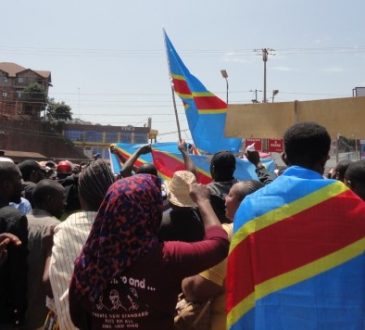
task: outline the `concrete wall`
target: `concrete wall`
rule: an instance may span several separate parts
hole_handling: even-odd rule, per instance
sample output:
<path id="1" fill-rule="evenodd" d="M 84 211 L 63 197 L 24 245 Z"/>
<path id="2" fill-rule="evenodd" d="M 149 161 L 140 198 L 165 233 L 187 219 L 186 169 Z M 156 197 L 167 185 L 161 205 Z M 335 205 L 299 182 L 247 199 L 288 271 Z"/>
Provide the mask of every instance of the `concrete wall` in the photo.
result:
<path id="1" fill-rule="evenodd" d="M 84 154 L 69 141 L 65 139 L 62 135 L 52 130 L 45 124 L 37 121 L 21 120 L 11 120 L 3 118 L 0 118 L 0 149 L 35 152 L 45 155 L 48 159 L 71 159 L 69 160 L 85 159 Z"/>
<path id="2" fill-rule="evenodd" d="M 240 137 L 247 138 L 251 137 L 266 138 L 282 138 L 287 128 L 297 122 L 308 121 L 314 121 L 326 127 L 333 139 L 339 135 L 354 139 L 358 139 L 365 138 L 365 97 L 358 97 L 356 98 L 344 98 L 309 101 L 257 104 L 230 105 L 228 109 L 226 122 L 225 133 L 226 137 Z"/>

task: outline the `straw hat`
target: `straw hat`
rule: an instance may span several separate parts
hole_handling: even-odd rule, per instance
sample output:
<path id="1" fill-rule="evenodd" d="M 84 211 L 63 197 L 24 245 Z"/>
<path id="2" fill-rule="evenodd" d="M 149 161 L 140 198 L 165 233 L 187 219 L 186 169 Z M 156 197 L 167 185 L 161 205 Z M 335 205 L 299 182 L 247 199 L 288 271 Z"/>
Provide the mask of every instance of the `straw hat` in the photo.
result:
<path id="1" fill-rule="evenodd" d="M 196 205 L 191 199 L 189 195 L 189 184 L 197 182 L 193 173 L 189 171 L 176 171 L 173 176 L 171 180 L 166 183 L 166 185 L 168 192 L 168 198 L 169 202 L 177 206 L 184 207 L 195 207 Z"/>

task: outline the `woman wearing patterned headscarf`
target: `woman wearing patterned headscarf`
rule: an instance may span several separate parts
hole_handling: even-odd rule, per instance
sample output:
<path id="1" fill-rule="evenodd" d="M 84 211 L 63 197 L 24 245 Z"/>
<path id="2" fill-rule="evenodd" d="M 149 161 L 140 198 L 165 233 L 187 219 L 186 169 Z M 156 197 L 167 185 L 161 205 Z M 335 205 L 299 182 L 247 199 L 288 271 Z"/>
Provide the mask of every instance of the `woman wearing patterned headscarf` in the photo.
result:
<path id="1" fill-rule="evenodd" d="M 110 188 L 99 210 L 90 234 L 81 254 L 75 262 L 75 267 L 70 289 L 70 309 L 72 319 L 76 326 L 82 329 L 105 329 L 136 328 L 140 330 L 149 329 L 173 329 L 174 310 L 182 279 L 212 266 L 223 259 L 228 251 L 227 237 L 209 203 L 209 194 L 206 186 L 196 185 L 192 186 L 192 197 L 200 208 L 206 229 L 206 236 L 204 241 L 192 243 L 176 242 L 159 242 L 158 232 L 162 214 L 162 203 L 160 181 L 155 175 L 140 174 L 117 181 Z"/>

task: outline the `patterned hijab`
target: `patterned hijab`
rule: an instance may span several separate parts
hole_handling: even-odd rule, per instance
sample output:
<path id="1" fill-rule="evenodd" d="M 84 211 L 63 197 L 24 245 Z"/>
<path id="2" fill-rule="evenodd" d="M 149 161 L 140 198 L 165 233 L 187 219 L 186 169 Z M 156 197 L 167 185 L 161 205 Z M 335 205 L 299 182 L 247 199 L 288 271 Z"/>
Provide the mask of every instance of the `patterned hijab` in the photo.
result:
<path id="1" fill-rule="evenodd" d="M 79 295 L 85 297 L 92 301 L 96 301 L 110 281 L 129 267 L 139 258 L 147 253 L 158 244 L 158 231 L 162 216 L 162 202 L 160 181 L 156 176 L 141 174 L 119 180 L 110 187 L 101 205 L 88 238 L 79 257 L 75 260 L 74 277 L 76 290 Z"/>

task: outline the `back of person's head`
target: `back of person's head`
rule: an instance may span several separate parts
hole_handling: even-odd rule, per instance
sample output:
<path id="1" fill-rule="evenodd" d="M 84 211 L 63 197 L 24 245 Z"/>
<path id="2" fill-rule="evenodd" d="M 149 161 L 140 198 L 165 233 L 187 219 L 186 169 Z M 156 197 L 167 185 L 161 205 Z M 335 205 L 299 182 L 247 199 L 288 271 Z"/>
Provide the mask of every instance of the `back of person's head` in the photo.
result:
<path id="1" fill-rule="evenodd" d="M 256 191 L 265 185 L 259 181 L 255 180 L 247 180 L 245 181 L 240 181 L 234 184 L 231 188 L 228 194 L 225 199 L 225 208 L 226 206 L 225 213 L 226 217 L 232 221 L 235 214 L 240 204 L 245 197 L 250 194 Z"/>
<path id="2" fill-rule="evenodd" d="M 222 151 L 213 155 L 210 165 L 210 172 L 213 180 L 218 181 L 228 181 L 233 179 L 233 174 L 235 170 L 236 166 L 236 161 L 234 156 L 232 152 L 228 151 Z"/>
<path id="3" fill-rule="evenodd" d="M 21 185 L 21 174 L 18 168 L 14 163 L 5 161 L 0 163 L 0 194 L 1 198 L 8 202 L 20 203 L 21 191 L 22 186 Z"/>
<path id="4" fill-rule="evenodd" d="M 344 182 L 344 179 L 345 173 L 351 162 L 350 160 L 342 160 L 338 162 L 334 170 L 333 176 L 333 180 L 334 179 Z"/>
<path id="5" fill-rule="evenodd" d="M 18 166 L 22 174 L 22 176 L 24 181 L 31 181 L 35 183 L 36 183 L 41 180 L 44 176 L 42 169 L 40 165 L 37 161 L 29 159 L 22 162 L 18 164 Z"/>
<path id="6" fill-rule="evenodd" d="M 313 122 L 302 122 L 294 125 L 287 130 L 284 136 L 284 148 L 285 150 L 283 158 L 287 165 L 297 165 L 316 170 L 323 173 L 325 164 L 328 158 L 331 143 L 331 139 L 326 129 L 322 126 Z"/>
<path id="7" fill-rule="evenodd" d="M 83 169 L 79 175 L 78 182 L 78 190 L 81 203 L 83 208 L 87 210 L 93 211 L 97 211 L 100 205 L 103 200 L 108 189 L 113 183 L 115 181 L 114 176 L 111 170 L 106 162 L 100 159 L 92 162 L 87 166 Z"/>
<path id="8" fill-rule="evenodd" d="M 361 160 L 354 162 L 350 163 L 345 173 L 344 180 L 345 183 L 359 196 L 364 200 L 365 200 L 365 160 Z"/>
<path id="9" fill-rule="evenodd" d="M 143 165 L 139 167 L 136 171 L 136 174 L 149 174 L 158 176 L 156 167 L 152 164 L 143 164 Z"/>
<path id="10" fill-rule="evenodd" d="M 87 298 L 92 301 L 96 301 L 116 274 L 123 274 L 126 270 L 131 268 L 136 261 L 147 254 L 159 244 L 158 232 L 160 227 L 162 215 L 162 203 L 160 179 L 152 175 L 142 174 L 144 175 L 135 175 L 116 181 L 108 190 L 98 212 L 87 240 L 80 255 L 76 261 L 74 271 L 76 281 L 75 292 L 78 296 Z"/>
<path id="11" fill-rule="evenodd" d="M 64 209 L 65 199 L 65 190 L 63 186 L 56 181 L 47 179 L 43 179 L 37 183 L 33 191 L 32 199 L 34 207 L 49 212 L 52 216 L 59 217 L 62 215 Z"/>
<path id="12" fill-rule="evenodd" d="M 56 169 L 57 165 L 54 161 L 50 160 L 49 160 L 45 162 L 45 166 L 50 167 L 48 168 Z"/>

